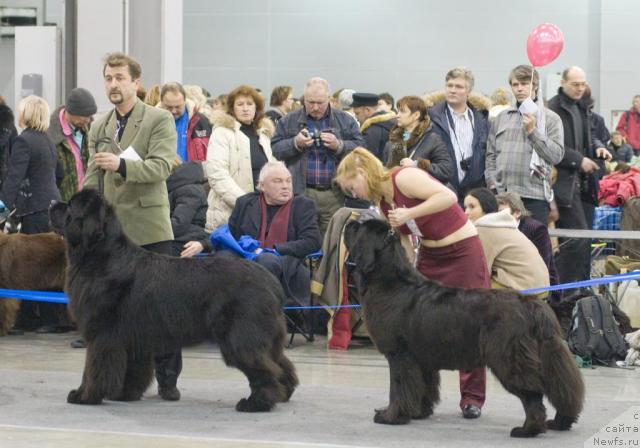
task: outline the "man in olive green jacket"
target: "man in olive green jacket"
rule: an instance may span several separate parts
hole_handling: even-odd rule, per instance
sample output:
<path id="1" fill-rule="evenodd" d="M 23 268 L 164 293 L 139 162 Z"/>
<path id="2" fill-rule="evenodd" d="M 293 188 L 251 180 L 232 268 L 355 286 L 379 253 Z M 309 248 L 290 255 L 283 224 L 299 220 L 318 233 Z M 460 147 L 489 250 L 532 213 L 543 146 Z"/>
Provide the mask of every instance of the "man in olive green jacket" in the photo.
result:
<path id="1" fill-rule="evenodd" d="M 112 205 L 126 235 L 136 244 L 147 250 L 170 255 L 173 236 L 166 182 L 171 170 L 171 164 L 176 156 L 177 138 L 173 116 L 168 111 L 148 106 L 137 99 L 136 92 L 140 83 L 141 67 L 133 58 L 121 53 L 112 53 L 106 57 L 103 69 L 106 93 L 115 108 L 100 119 L 92 127 L 89 136 L 89 146 L 90 156 L 84 188 L 93 188 L 102 191 L 106 200 Z M 182 366 L 181 350 L 175 352 L 155 355 L 156 377 L 160 396 L 166 400 L 179 400 L 181 394 L 175 385 Z"/>
<path id="2" fill-rule="evenodd" d="M 106 199 L 113 207 L 126 235 L 135 243 L 141 246 L 173 240 L 166 180 L 171 171 L 171 164 L 176 155 L 177 138 L 173 119 L 170 113 L 164 110 L 148 106 L 136 98 L 135 91 L 139 78 L 131 75 L 126 64 L 111 66 L 108 61 L 105 68 L 105 83 L 110 101 L 117 106 L 92 125 L 89 137 L 90 158 L 84 188 L 102 189 Z M 128 93 L 133 96 L 120 101 Z M 126 79 L 117 80 L 121 76 Z"/>

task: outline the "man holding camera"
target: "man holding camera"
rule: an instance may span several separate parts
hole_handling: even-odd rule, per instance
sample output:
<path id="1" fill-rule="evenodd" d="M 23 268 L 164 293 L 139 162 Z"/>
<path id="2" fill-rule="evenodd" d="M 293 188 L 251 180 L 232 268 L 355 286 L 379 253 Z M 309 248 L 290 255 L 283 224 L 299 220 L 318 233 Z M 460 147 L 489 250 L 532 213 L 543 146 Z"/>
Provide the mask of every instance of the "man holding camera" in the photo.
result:
<path id="1" fill-rule="evenodd" d="M 344 196 L 340 189 L 332 183 L 336 168 L 343 156 L 356 147 L 365 145 L 356 121 L 345 112 L 331 108 L 329 104 L 330 90 L 328 82 L 322 78 L 314 77 L 307 81 L 304 91 L 304 107 L 291 112 L 278 121 L 275 134 L 272 140 L 272 150 L 275 157 L 285 162 L 292 173 L 294 194 L 304 193 L 315 202 L 318 213 L 318 224 L 323 235 L 333 214 L 344 205 Z"/>
<path id="2" fill-rule="evenodd" d="M 488 110 L 491 102 L 484 96 L 471 93 L 474 83 L 474 78 L 471 71 L 463 67 L 459 67 L 451 70 L 446 74 L 445 83 L 444 101 L 441 100 L 442 94 L 432 97 L 432 101 L 437 104 L 430 108 L 428 112 L 435 129 L 447 145 L 451 159 L 454 163 L 453 174 L 451 182 L 461 202 L 464 197 L 465 192 L 473 188 L 484 186 L 485 154 L 489 126 L 488 121 Z"/>
<path id="3" fill-rule="evenodd" d="M 504 110 L 492 122 L 487 145 L 485 178 L 489 188 L 500 193 L 508 191 L 519 194 L 526 208 L 536 220 L 547 226 L 553 194 L 551 187 L 551 168 L 562 160 L 564 153 L 564 141 L 563 126 L 559 116 L 549 109 L 545 108 L 539 95 L 539 74 L 529 65 L 519 65 L 512 70 L 509 76 L 509 82 L 516 101 L 515 105 Z"/>

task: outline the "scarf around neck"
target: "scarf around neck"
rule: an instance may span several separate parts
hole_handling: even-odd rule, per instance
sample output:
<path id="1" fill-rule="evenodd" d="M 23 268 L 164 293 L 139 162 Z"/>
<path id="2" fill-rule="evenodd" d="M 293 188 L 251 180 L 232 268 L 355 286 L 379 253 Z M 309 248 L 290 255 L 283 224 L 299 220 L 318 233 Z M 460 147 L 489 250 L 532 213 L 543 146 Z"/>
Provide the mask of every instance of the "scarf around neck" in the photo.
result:
<path id="1" fill-rule="evenodd" d="M 293 197 L 287 202 L 281 206 L 275 214 L 269 226 L 267 223 L 267 204 L 263 194 L 260 194 L 260 199 L 261 221 L 259 232 L 259 237 L 260 247 L 265 248 L 274 248 L 276 244 L 286 243 L 288 239 L 288 227 Z"/>

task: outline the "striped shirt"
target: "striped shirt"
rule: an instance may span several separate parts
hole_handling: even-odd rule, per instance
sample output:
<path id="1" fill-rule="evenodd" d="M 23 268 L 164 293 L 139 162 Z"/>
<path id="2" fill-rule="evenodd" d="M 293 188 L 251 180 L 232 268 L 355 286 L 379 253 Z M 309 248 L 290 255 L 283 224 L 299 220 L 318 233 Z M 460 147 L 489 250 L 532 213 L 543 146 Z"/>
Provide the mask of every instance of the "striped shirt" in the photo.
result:
<path id="1" fill-rule="evenodd" d="M 455 163 L 458 173 L 458 178 L 461 182 L 466 175 L 466 171 L 460 165 L 461 160 L 467 159 L 471 157 L 473 153 L 472 147 L 474 134 L 474 121 L 472 112 L 468 106 L 463 113 L 456 113 L 447 103 L 447 118 L 451 140 L 456 158 Z"/>

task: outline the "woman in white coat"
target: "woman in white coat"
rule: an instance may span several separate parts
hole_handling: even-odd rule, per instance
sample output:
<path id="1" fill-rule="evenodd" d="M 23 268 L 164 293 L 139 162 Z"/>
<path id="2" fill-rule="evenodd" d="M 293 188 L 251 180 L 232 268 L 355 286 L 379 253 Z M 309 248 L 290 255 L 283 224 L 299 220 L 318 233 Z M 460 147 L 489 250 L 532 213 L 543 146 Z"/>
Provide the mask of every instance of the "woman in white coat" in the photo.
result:
<path id="1" fill-rule="evenodd" d="M 260 94 L 252 86 L 242 85 L 232 91 L 228 96 L 226 113 L 219 113 L 213 116 L 214 127 L 208 146 L 205 171 L 211 188 L 208 197 L 208 205 L 206 230 L 210 232 L 221 225 L 226 224 L 235 204 L 237 198 L 247 193 L 254 191 L 260 170 L 268 161 L 274 161 L 270 141 L 274 131 L 274 124 L 264 115 L 264 101 Z"/>

